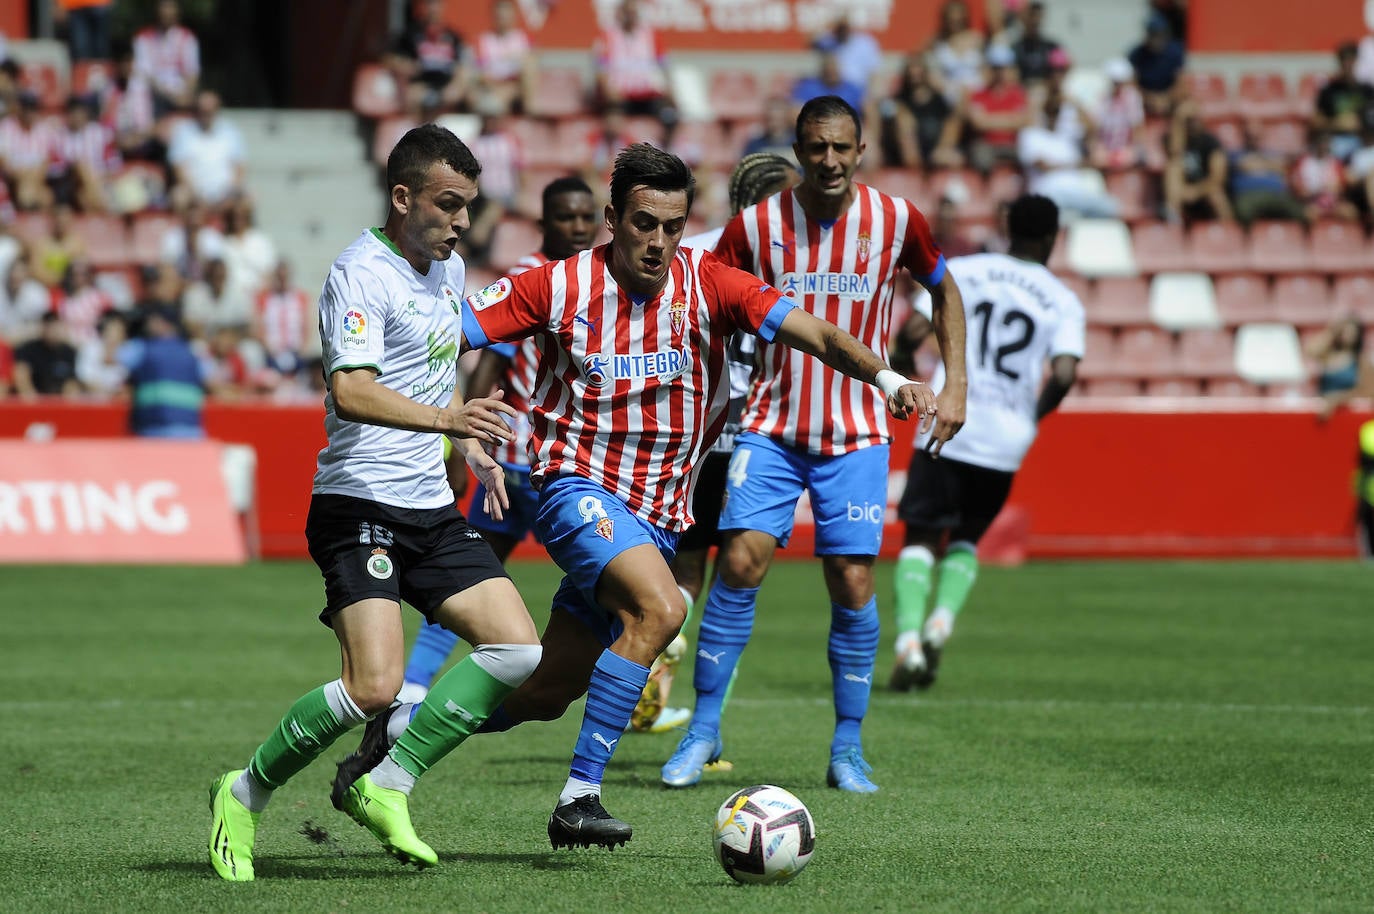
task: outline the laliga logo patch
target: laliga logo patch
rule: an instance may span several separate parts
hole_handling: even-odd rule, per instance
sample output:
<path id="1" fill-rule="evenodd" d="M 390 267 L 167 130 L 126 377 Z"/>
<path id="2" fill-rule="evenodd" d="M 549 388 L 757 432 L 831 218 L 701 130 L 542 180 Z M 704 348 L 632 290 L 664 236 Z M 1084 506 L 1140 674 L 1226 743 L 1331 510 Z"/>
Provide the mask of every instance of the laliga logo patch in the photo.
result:
<path id="1" fill-rule="evenodd" d="M 342 324 L 343 336 L 341 341 L 344 346 L 358 348 L 366 348 L 368 339 L 367 326 L 368 322 L 364 313 L 356 309 L 349 309 L 343 317 Z"/>
<path id="2" fill-rule="evenodd" d="M 481 290 L 475 293 L 468 299 L 474 311 L 481 311 L 504 300 L 509 297 L 513 289 L 510 279 L 506 277 L 502 277 Z"/>
<path id="3" fill-rule="evenodd" d="M 687 311 L 687 304 L 685 300 L 675 300 L 670 307 L 670 317 L 672 329 L 675 334 L 681 334 Z"/>
<path id="4" fill-rule="evenodd" d="M 586 356 L 582 363 L 582 373 L 588 384 L 593 387 L 599 388 L 605 385 L 609 379 L 608 370 L 608 359 L 604 356 L 597 354 Z"/>
<path id="5" fill-rule="evenodd" d="M 367 561 L 366 567 L 369 574 L 376 579 L 381 580 L 389 579 L 394 571 L 393 563 L 387 554 L 387 550 L 382 548 L 375 548 Z"/>

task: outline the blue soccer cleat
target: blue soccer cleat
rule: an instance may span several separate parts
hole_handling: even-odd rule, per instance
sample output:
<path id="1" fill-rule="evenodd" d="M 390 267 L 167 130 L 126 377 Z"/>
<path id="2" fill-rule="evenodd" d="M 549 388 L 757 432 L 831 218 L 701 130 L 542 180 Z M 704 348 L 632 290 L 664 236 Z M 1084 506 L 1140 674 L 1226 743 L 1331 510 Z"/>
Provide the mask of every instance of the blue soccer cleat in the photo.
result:
<path id="1" fill-rule="evenodd" d="M 844 748 L 832 756 L 827 773 L 827 786 L 855 793 L 871 793 L 879 791 L 879 787 L 868 778 L 873 768 L 864 760 L 860 746 L 855 745 Z"/>
<path id="2" fill-rule="evenodd" d="M 719 759 L 722 749 L 722 742 L 718 735 L 709 738 L 698 735 L 689 730 L 670 759 L 662 766 L 661 779 L 665 786 L 676 788 L 683 788 L 693 786 L 699 782 L 704 768 Z"/>

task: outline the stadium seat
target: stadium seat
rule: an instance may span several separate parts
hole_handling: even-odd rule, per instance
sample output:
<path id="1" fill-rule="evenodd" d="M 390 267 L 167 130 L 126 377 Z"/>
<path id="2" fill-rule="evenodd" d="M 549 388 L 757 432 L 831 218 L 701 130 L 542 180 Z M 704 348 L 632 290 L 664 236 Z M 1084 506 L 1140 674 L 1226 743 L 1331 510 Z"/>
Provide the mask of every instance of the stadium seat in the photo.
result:
<path id="1" fill-rule="evenodd" d="M 1131 170 L 1108 173 L 1105 177 L 1106 187 L 1111 196 L 1119 203 L 1119 218 L 1134 225 L 1150 215 L 1149 185 L 1150 179 L 1146 173 L 1138 169 Z"/>
<path id="2" fill-rule="evenodd" d="M 139 264 L 155 264 L 161 261 L 161 253 L 162 239 L 170 229 L 178 224 L 178 219 L 170 214 L 160 213 L 145 213 L 137 216 L 133 223 L 130 239 L 129 255 L 133 262 Z"/>
<path id="3" fill-rule="evenodd" d="M 1311 269 L 1311 259 L 1306 235 L 1301 224 L 1294 222 L 1265 220 L 1254 223 L 1250 228 L 1248 249 L 1251 269 L 1263 273 L 1285 273 L 1298 272 Z"/>
<path id="4" fill-rule="evenodd" d="M 1005 167 L 999 167 L 993 169 L 988 176 L 987 183 L 987 196 L 991 204 L 994 217 L 999 204 L 1008 203 L 1021 195 L 1024 190 L 1024 179 L 1019 171 Z"/>
<path id="5" fill-rule="evenodd" d="M 402 102 L 401 93 L 395 77 L 388 69 L 378 63 L 365 63 L 358 67 L 354 75 L 352 91 L 352 109 L 361 117 L 378 120 L 396 115 L 401 111 Z"/>
<path id="6" fill-rule="evenodd" d="M 1211 277 L 1204 273 L 1159 273 L 1151 280 L 1149 294 L 1149 310 L 1151 319 L 1159 326 L 1172 330 L 1203 328 L 1216 328 L 1221 326 Z"/>
<path id="7" fill-rule="evenodd" d="M 1181 332 L 1177 345 L 1177 371 L 1184 377 L 1202 379 L 1233 376 L 1234 372 L 1234 341 L 1230 331 L 1217 329 L 1197 329 Z"/>
<path id="8" fill-rule="evenodd" d="M 1080 219 L 1069 225 L 1066 255 L 1069 266 L 1076 272 L 1088 277 L 1109 276 L 1137 276 L 1137 269 L 1132 250 L 1131 236 L 1124 222 L 1114 219 Z"/>
<path id="9" fill-rule="evenodd" d="M 1275 308 L 1280 320 L 1298 326 L 1325 326 L 1336 315 L 1331 291 L 1324 277 L 1308 274 L 1298 274 L 1276 278 L 1272 295 Z"/>
<path id="10" fill-rule="evenodd" d="M 1194 224 L 1188 235 L 1187 242 L 1191 270 L 1215 274 L 1246 271 L 1250 268 L 1245 236 L 1240 226 L 1233 222 L 1210 221 Z"/>
<path id="11" fill-rule="evenodd" d="M 1111 376 L 1110 367 L 1114 359 L 1115 342 L 1114 333 L 1110 328 L 1089 326 L 1085 332 L 1085 354 L 1078 371 L 1079 376 L 1087 379 Z"/>
<path id="12" fill-rule="evenodd" d="M 85 240 L 89 259 L 93 267 L 99 268 L 129 265 L 133 259 L 125 224 L 118 216 L 88 215 L 77 216 L 73 223 L 74 232 Z"/>
<path id="13" fill-rule="evenodd" d="M 1308 72 L 1299 77 L 1296 91 L 1293 96 L 1293 116 L 1298 119 L 1305 120 L 1309 119 L 1314 109 L 1316 97 L 1329 78 L 1329 74 L 1325 72 Z"/>
<path id="14" fill-rule="evenodd" d="M 1367 322 L 1374 322 L 1374 275 L 1348 275 L 1337 278 L 1332 295 L 1336 315 L 1355 315 Z"/>
<path id="15" fill-rule="evenodd" d="M 1218 72 L 1208 72 L 1186 71 L 1182 77 L 1188 95 L 1197 102 L 1200 112 L 1204 119 L 1235 116 L 1238 112 L 1236 100 L 1231 97 L 1224 75 Z"/>
<path id="16" fill-rule="evenodd" d="M 1154 327 L 1137 327 L 1123 330 L 1118 338 L 1113 360 L 1101 373 L 1113 377 L 1149 378 L 1172 377 L 1177 375 L 1173 343 L 1170 334 Z"/>
<path id="17" fill-rule="evenodd" d="M 915 169 L 901 168 L 885 168 L 873 172 L 869 179 L 873 186 L 892 196 L 903 198 L 915 204 L 930 219 L 934 217 L 925 202 L 931 198 L 921 171 Z"/>
<path id="18" fill-rule="evenodd" d="M 542 67 L 538 70 L 535 89 L 533 93 L 534 109 L 531 114 L 547 118 L 573 117 L 586 112 L 586 100 L 583 85 L 583 71 L 578 67 Z"/>
<path id="19" fill-rule="evenodd" d="M 1245 324 L 1238 329 L 1236 337 L 1236 373 L 1243 379 L 1258 384 L 1292 384 L 1307 380 L 1307 371 L 1304 366 L 1297 332 L 1292 325 L 1273 323 Z"/>
<path id="20" fill-rule="evenodd" d="M 35 211 L 20 212 L 15 215 L 13 224 L 15 232 L 18 236 L 32 244 L 48 237 L 51 232 L 51 218 L 47 213 Z"/>
<path id="21" fill-rule="evenodd" d="M 1270 123 L 1262 127 L 1259 143 L 1260 147 L 1271 153 L 1295 158 L 1306 150 L 1306 137 L 1307 129 L 1305 124 L 1296 120 L 1284 120 Z"/>
<path id="22" fill-rule="evenodd" d="M 1281 320 L 1272 298 L 1268 282 L 1264 276 L 1250 273 L 1242 273 L 1219 277 L 1214 284 L 1218 312 L 1223 324 L 1234 327 L 1243 323 Z"/>
<path id="23" fill-rule="evenodd" d="M 1132 243 L 1137 265 L 1141 272 L 1148 274 L 1166 271 L 1187 269 L 1190 264 L 1186 238 L 1182 225 L 1166 222 L 1147 222 L 1134 225 L 1132 232 Z"/>
<path id="24" fill-rule="evenodd" d="M 563 155 L 557 142 L 555 129 L 551 124 L 532 117 L 513 117 L 506 120 L 506 128 L 516 139 L 519 144 L 526 167 L 540 167 L 557 166 L 563 162 Z"/>
<path id="25" fill-rule="evenodd" d="M 1125 327 L 1152 324 L 1149 303 L 1149 285 L 1143 277 L 1104 277 L 1095 282 L 1091 306 L 1086 309 L 1087 320 L 1092 324 Z"/>
<path id="26" fill-rule="evenodd" d="M 737 159 L 734 150 L 728 143 L 728 134 L 722 125 L 714 121 L 685 121 L 675 130 L 671 150 L 690 166 L 712 168 L 732 167 Z"/>
<path id="27" fill-rule="evenodd" d="M 1264 392 L 1262 387 L 1244 379 L 1235 376 L 1209 379 L 1206 383 L 1206 394 L 1210 397 L 1239 398 L 1251 398 L 1263 396 Z"/>
<path id="28" fill-rule="evenodd" d="M 761 93 L 761 85 L 758 75 L 752 71 L 722 68 L 714 71 L 709 78 L 709 101 L 717 119 L 728 121 L 735 121 L 758 118 L 762 112 L 764 97 Z"/>
<path id="29" fill-rule="evenodd" d="M 1134 397 L 1142 394 L 1142 386 L 1140 380 L 1136 378 L 1114 377 L 1116 378 L 1095 378 L 1086 384 L 1086 394 L 1091 397 L 1096 398 Z"/>
<path id="30" fill-rule="evenodd" d="M 517 217 L 507 217 L 502 220 L 496 229 L 493 238 L 489 259 L 490 265 L 499 271 L 505 272 L 512 268 L 519 259 L 539 249 L 542 243 L 542 232 L 533 221 Z"/>
<path id="31" fill-rule="evenodd" d="M 1331 220 L 1318 222 L 1311 227 L 1310 238 L 1311 268 L 1324 273 L 1340 273 L 1364 271 L 1374 267 L 1374 251 L 1357 223 Z"/>
<path id="32" fill-rule="evenodd" d="M 417 121 L 408 116 L 387 117 L 377 124 L 373 135 L 372 158 L 375 164 L 384 167 L 388 157 L 396 144 L 407 131 L 418 125 Z"/>
<path id="33" fill-rule="evenodd" d="M 983 219 L 992 217 L 995 213 L 995 207 L 988 193 L 984 180 L 978 172 L 972 169 L 941 169 L 932 174 L 928 182 L 927 193 L 933 211 L 949 187 L 961 185 L 967 193 L 966 199 L 959 207 L 960 217 Z"/>
<path id="34" fill-rule="evenodd" d="M 1246 117 L 1274 120 L 1282 119 L 1290 116 L 1295 111 L 1286 81 L 1281 73 L 1272 71 L 1243 73 L 1240 77 L 1237 90 L 1239 104 Z"/>
<path id="35" fill-rule="evenodd" d="M 1202 394 L 1203 386 L 1200 380 L 1189 378 L 1157 378 L 1146 380 L 1144 384 L 1144 395 L 1151 397 L 1161 397 L 1184 398 L 1198 397 Z"/>

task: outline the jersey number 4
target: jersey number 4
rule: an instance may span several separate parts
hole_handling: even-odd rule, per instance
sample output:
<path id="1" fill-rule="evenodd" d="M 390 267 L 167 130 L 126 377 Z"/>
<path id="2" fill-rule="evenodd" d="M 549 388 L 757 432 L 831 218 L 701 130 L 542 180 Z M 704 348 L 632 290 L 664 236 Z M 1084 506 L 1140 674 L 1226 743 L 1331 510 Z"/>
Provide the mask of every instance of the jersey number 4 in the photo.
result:
<path id="1" fill-rule="evenodd" d="M 1035 323 L 1031 316 L 1022 311 L 1014 309 L 1007 312 L 998 323 L 1009 332 L 1012 338 L 998 346 L 993 354 L 993 369 L 1012 380 L 1019 380 L 1020 372 L 1006 365 L 1004 359 L 1027 348 L 1030 344 L 1035 330 Z M 983 301 L 976 305 L 972 312 L 980 321 L 978 360 L 981 367 L 987 368 L 991 344 L 994 304 L 990 301 Z M 997 337 L 1002 338 L 1004 334 L 999 332 Z"/>

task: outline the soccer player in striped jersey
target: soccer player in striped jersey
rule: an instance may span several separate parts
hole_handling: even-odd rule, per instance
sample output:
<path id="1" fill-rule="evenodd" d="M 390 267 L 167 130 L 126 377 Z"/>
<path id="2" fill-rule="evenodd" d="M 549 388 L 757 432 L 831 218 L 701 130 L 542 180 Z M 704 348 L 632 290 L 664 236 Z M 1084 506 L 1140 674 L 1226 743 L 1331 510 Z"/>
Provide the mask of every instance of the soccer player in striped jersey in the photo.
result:
<path id="1" fill-rule="evenodd" d="M 502 564 L 525 537 L 533 531 L 539 496 L 530 484 L 530 403 L 539 365 L 539 348 L 532 338 L 516 344 L 494 344 L 483 351 L 465 387 L 470 396 L 486 396 L 498 390 L 505 390 L 504 402 L 513 408 L 513 440 L 497 443 L 493 456 L 502 465 L 509 506 L 498 518 L 484 508 L 489 490 L 479 482 L 468 512 L 468 522 L 484 536 Z M 556 179 L 543 188 L 541 225 L 543 236 L 540 249 L 521 258 L 508 273 L 511 277 L 553 261 L 565 259 L 591 247 L 598 228 L 595 198 L 591 189 L 582 179 L 570 176 Z M 439 625 L 427 622 L 420 630 L 410 656 L 398 702 L 408 704 L 422 701 L 433 679 L 455 646 L 459 636 Z"/>
<path id="2" fill-rule="evenodd" d="M 776 288 L 701 251 L 678 247 L 696 189 L 690 170 L 679 158 L 647 144 L 634 144 L 617 156 L 605 220 L 611 242 L 487 287 L 464 300 L 464 343 L 476 347 L 534 336 L 542 356 L 532 401 L 532 481 L 541 493 L 536 527 L 550 555 L 565 572 L 543 637 L 544 659 L 525 685 L 508 696 L 482 729 L 494 732 L 524 721 L 557 719 L 583 693 L 588 697 L 568 779 L 547 824 L 552 846 L 616 846 L 631 839 L 632 826 L 608 814 L 600 801 L 603 775 L 647 680 L 650 664 L 679 632 L 687 610 L 668 565 L 680 534 L 692 521 L 687 502 L 700 458 L 723 428 L 729 397 L 727 346 L 739 329 L 815 356 L 837 370 L 883 390 L 885 409 L 900 419 L 919 412 L 930 426 L 936 405 L 930 389 L 891 372 L 880 357 L 846 332 L 808 313 Z"/>
<path id="3" fill-rule="evenodd" d="M 708 551 L 721 543 L 717 525 L 724 497 L 725 475 L 752 374 L 757 336 L 747 333 L 737 333 L 729 346 L 730 400 L 725 428 L 703 459 L 692 497 L 693 524 L 682 536 L 670 566 L 688 607 L 687 622 L 704 584 Z M 743 157 L 729 176 L 728 191 L 732 216 L 761 200 L 795 184 L 800 175 L 789 159 L 775 153 L 756 153 Z M 665 708 L 678 663 L 687 646 L 685 638 L 679 635 L 652 668 L 650 680 L 632 718 L 633 729 L 660 732 L 683 725 L 690 717 L 690 709 Z M 713 250 L 723 231 L 723 226 L 683 239 L 682 247 Z"/>
<path id="4" fill-rule="evenodd" d="M 462 141 L 442 127 L 427 124 L 405 133 L 387 160 L 390 208 L 385 226 L 365 232 L 334 262 L 319 300 L 319 324 L 328 389 L 324 400 L 327 443 L 319 456 L 306 529 L 308 546 L 324 577 L 326 605 L 319 618 L 333 630 L 341 649 L 341 675 L 296 700 L 244 769 L 223 773 L 211 787 L 210 863 L 224 880 L 254 880 L 252 852 L 259 817 L 276 789 L 305 768 L 346 731 L 388 709 L 401 685 L 404 656 L 401 600 L 459 632 L 475 650 L 437 681 L 385 763 L 332 797 L 334 804 L 379 837 L 391 855 L 424 868 L 438 858 L 413 832 L 407 809 L 409 787 L 417 777 L 471 734 L 511 689 L 530 675 L 540 655 L 536 629 L 511 581 L 487 544 L 454 507 L 437 436 L 454 436 L 475 474 L 501 497 L 501 468 L 476 442 L 509 439 L 509 407 L 495 398 L 464 401 L 456 388 L 456 366 L 461 330 L 458 300 L 465 278 L 464 264 L 452 251 L 469 224 L 467 208 L 476 194 L 480 166 Z"/>
<path id="5" fill-rule="evenodd" d="M 1035 438 L 1039 421 L 1055 409 L 1075 383 L 1077 364 L 1084 354 L 1085 316 L 1077 296 L 1045 267 L 1059 232 L 1058 206 L 1047 197 L 1031 195 L 1014 200 L 1008 214 L 1010 245 L 1008 254 L 979 254 L 950 259 L 949 268 L 965 295 L 967 321 L 974 330 L 967 340 L 968 398 L 974 405 L 968 424 L 935 461 L 918 438 L 898 512 L 905 525 L 905 540 L 895 571 L 897 635 L 896 663 L 889 682 L 895 691 L 933 685 L 940 656 L 978 574 L 977 544 L 1005 503 L 1016 471 Z M 895 352 L 909 358 L 930 333 L 929 299 L 923 296 L 896 339 Z M 934 608 L 928 620 L 925 616 L 934 582 Z M 931 383 L 938 388 L 944 382 L 938 371 Z M 1042 384 L 1047 361 L 1051 371 Z"/>
<path id="6" fill-rule="evenodd" d="M 698 783 L 704 766 L 720 756 L 722 707 L 730 678 L 752 630 L 757 594 L 776 549 L 790 537 L 795 506 L 803 490 L 809 492 L 816 523 L 816 546 L 830 598 L 829 658 L 836 718 L 826 779 L 831 786 L 854 792 L 875 792 L 861 748 L 860 728 L 867 709 L 879 632 L 872 565 L 880 547 L 886 503 L 889 435 L 882 400 L 864 386 L 783 347 L 764 342 L 727 474 L 727 497 L 719 524 L 722 534 L 717 571 L 702 617 L 694 674 L 697 697 L 690 729 L 660 773 L 666 786 L 685 787 Z M 803 172 L 802 183 L 742 212 L 728 224 L 715 252 L 724 261 L 754 273 L 796 299 L 802 309 L 835 323 L 876 351 L 886 352 L 895 277 L 903 267 L 932 292 L 934 322 L 949 379 L 940 397 L 933 433 L 935 451 L 962 426 L 965 403 L 963 301 L 923 217 L 912 204 L 852 180 L 864 149 L 857 112 L 839 97 L 823 96 L 805 103 L 797 116 L 794 149 Z"/>

